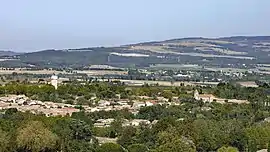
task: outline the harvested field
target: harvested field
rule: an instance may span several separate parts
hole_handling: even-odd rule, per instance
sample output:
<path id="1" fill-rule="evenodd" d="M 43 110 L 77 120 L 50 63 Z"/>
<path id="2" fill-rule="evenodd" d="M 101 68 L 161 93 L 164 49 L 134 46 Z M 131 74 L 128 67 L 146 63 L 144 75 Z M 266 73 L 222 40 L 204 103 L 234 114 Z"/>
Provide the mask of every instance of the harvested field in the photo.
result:
<path id="1" fill-rule="evenodd" d="M 199 42 L 201 41 L 196 42 L 192 42 L 184 41 L 186 42 L 172 43 L 165 43 L 162 45 L 172 45 L 177 46 L 192 47 L 218 47 L 218 45 L 203 43 Z"/>
<path id="2" fill-rule="evenodd" d="M 216 71 L 231 72 L 246 72 L 250 69 L 246 69 L 232 68 L 221 68 L 211 67 L 207 67 L 204 69 L 211 71 Z"/>
<path id="3" fill-rule="evenodd" d="M 181 84 L 184 84 L 186 86 L 191 85 L 189 86 L 202 85 L 216 85 L 220 82 L 194 82 L 178 81 L 174 82 L 166 81 L 158 81 L 142 80 L 129 80 L 113 79 L 115 80 L 119 80 L 117 81 L 123 82 L 128 85 L 133 86 L 140 86 L 144 84 L 154 85 L 158 84 L 160 86 L 181 86 Z"/>
<path id="4" fill-rule="evenodd" d="M 221 53 L 229 55 L 245 55 L 248 53 L 244 52 L 239 52 L 227 49 L 225 49 L 214 47 L 197 47 L 193 49 L 198 50 L 199 50 L 203 52 L 211 51 L 215 51 Z"/>
<path id="5" fill-rule="evenodd" d="M 242 59 L 251 60 L 255 59 L 254 57 L 242 56 L 223 55 L 217 55 L 201 53 L 181 53 L 170 50 L 170 48 L 169 47 L 159 46 L 133 46 L 128 49 L 130 50 L 145 50 L 150 51 L 155 53 L 172 54 L 178 55 L 195 56 L 203 57 L 214 58 L 227 58 Z M 236 55 L 237 53 L 237 52 L 228 50 L 227 53 L 225 50 L 224 52 L 228 54 L 232 54 Z M 240 54 L 244 55 L 244 53 L 239 52 Z M 217 49 L 216 49 L 216 51 L 222 51 Z"/>
<path id="6" fill-rule="evenodd" d="M 120 71 L 106 70 L 86 70 L 82 71 L 75 71 L 80 74 L 95 75 L 126 75 L 129 73 L 126 71 Z"/>
<path id="7" fill-rule="evenodd" d="M 222 55 L 215 55 L 211 54 L 195 53 L 175 53 L 180 55 L 195 56 L 205 57 L 216 58 L 229 58 L 240 59 L 251 60 L 255 59 L 254 57 L 242 56 L 238 56 Z"/>
<path id="8" fill-rule="evenodd" d="M 167 49 L 169 48 L 162 46 L 133 46 L 128 49 L 130 50 L 144 50 L 153 52 L 158 53 L 171 53 L 173 54 L 178 52 L 171 51 Z"/>

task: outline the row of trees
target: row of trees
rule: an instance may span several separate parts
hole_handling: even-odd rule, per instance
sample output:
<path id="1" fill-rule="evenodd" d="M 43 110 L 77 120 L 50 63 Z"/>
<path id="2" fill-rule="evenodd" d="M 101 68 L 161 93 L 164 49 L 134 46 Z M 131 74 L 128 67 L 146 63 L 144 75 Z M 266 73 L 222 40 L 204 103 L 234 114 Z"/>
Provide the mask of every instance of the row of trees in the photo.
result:
<path id="1" fill-rule="evenodd" d="M 2 119 L 0 119 L 0 152 L 8 152 L 12 151 L 25 152 L 50 152 L 54 151 L 73 152 L 122 152 L 126 151 L 125 148 L 118 144 L 112 143 L 108 143 L 100 145 L 94 135 L 92 131 L 93 127 L 91 119 L 88 119 L 84 114 L 80 113 L 76 114 L 71 117 L 46 117 L 42 115 L 34 115 L 30 113 L 26 112 L 26 113 L 19 112 L 15 109 L 9 109 L 4 112 L 6 113 L 1 115 Z M 136 144 L 128 147 L 131 151 L 135 148 L 136 150 Z"/>
<path id="2" fill-rule="evenodd" d="M 153 152 L 174 151 L 185 152 L 183 151 L 193 152 L 197 151 L 201 152 L 208 151 L 254 151 L 268 147 L 270 139 L 270 128 L 268 123 L 263 122 L 264 118 L 269 117 L 270 113 L 266 110 L 255 111 L 251 105 L 225 105 L 214 103 L 186 102 L 179 106 L 155 106 L 142 108 L 137 115 L 133 115 L 127 111 L 119 111 L 88 113 L 81 112 L 75 113 L 70 117 L 47 117 L 40 115 L 34 115 L 27 112 L 25 113 L 19 112 L 15 109 L 8 109 L 1 115 L 0 124 L 0 151 L 29 151 L 33 152 L 66 151 L 91 151 L 95 152 L 118 151 L 127 151 L 136 152 L 149 151 Z M 123 128 L 122 123 L 122 118 L 139 118 L 151 120 L 158 120 L 158 122 L 151 125 L 142 124 L 138 127 L 129 126 Z M 109 128 L 95 128 L 92 123 L 101 118 L 116 118 Z M 117 137 L 117 144 L 110 143 L 99 145 L 96 136 L 110 137 L 112 138 Z M 211 108 L 205 111 L 206 107 Z"/>

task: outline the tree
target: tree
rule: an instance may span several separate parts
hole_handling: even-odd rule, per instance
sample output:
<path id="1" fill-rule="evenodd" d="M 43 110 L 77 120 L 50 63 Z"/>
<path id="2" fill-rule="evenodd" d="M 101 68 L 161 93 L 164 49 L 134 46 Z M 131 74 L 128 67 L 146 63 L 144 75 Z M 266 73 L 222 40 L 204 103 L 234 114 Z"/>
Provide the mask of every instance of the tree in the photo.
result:
<path id="1" fill-rule="evenodd" d="M 155 147 L 156 140 L 157 134 L 155 133 L 154 132 L 152 128 L 151 127 L 151 126 L 142 125 L 138 128 L 136 136 L 136 143 L 144 144 L 145 145 L 149 148 L 151 148 Z"/>
<path id="2" fill-rule="evenodd" d="M 169 99 L 173 97 L 173 92 L 172 94 L 171 90 L 165 90 L 162 92 L 162 96 L 165 98 Z"/>
<path id="3" fill-rule="evenodd" d="M 73 146 L 68 142 L 71 140 L 72 140 L 72 131 L 69 126 L 70 120 L 71 119 L 64 119 L 62 118 L 56 121 L 54 126 L 53 127 L 53 132 L 57 134 L 59 137 L 59 141 L 58 148 L 62 151 L 69 151 L 66 149 L 73 149 L 69 147 L 71 146 L 69 145 Z"/>
<path id="4" fill-rule="evenodd" d="M 38 152 L 47 149 L 54 149 L 57 141 L 57 136 L 51 132 L 51 131 L 44 127 L 44 126 L 41 122 L 37 121 L 29 121 L 31 122 L 27 123 L 25 127 L 21 128 L 18 130 L 17 143 L 18 147 L 25 150 L 34 152 Z"/>
<path id="5" fill-rule="evenodd" d="M 132 144 L 134 145 L 129 145 L 127 149 L 128 149 L 129 152 L 148 152 L 149 150 L 148 149 L 145 145 L 141 144 Z"/>
<path id="6" fill-rule="evenodd" d="M 173 151 L 174 152 L 196 152 L 196 148 L 192 140 L 189 139 L 181 135 L 182 134 L 178 132 L 176 128 L 169 127 L 166 131 L 162 131 L 160 134 L 159 132 L 158 139 L 157 138 L 159 145 L 155 150 L 157 152 Z"/>
<path id="7" fill-rule="evenodd" d="M 83 111 L 79 112 L 76 112 L 72 113 L 71 117 L 75 119 L 83 121 L 89 125 L 90 126 L 92 126 L 93 122 L 92 124 L 92 119 L 86 115 L 87 114 Z"/>
<path id="8" fill-rule="evenodd" d="M 136 128 L 129 126 L 127 127 L 125 127 L 122 132 L 120 137 L 118 138 L 117 142 L 121 145 L 125 147 L 127 147 L 127 146 L 132 144 L 134 142 L 133 139 L 133 138 L 136 134 Z"/>
<path id="9" fill-rule="evenodd" d="M 166 143 L 162 145 L 161 145 L 154 151 L 159 152 L 196 152 L 196 151 L 195 147 L 192 146 L 188 144 L 184 141 L 180 139 L 177 139 L 172 142 Z"/>
<path id="10" fill-rule="evenodd" d="M 67 104 L 74 104 L 74 100 L 70 99 L 68 99 L 64 102 Z"/>
<path id="11" fill-rule="evenodd" d="M 246 135 L 251 146 L 251 147 L 255 146 L 253 147 L 258 147 L 260 149 L 266 149 L 269 141 L 270 141 L 270 129 L 268 125 L 270 124 L 266 124 L 258 126 L 253 126 L 249 128 L 245 129 Z"/>
<path id="12" fill-rule="evenodd" d="M 140 108 L 138 115 L 137 113 L 137 118 L 142 119 L 146 119 L 151 121 L 155 120 L 160 119 L 162 115 L 165 111 L 166 110 L 167 110 L 165 106 L 161 105 L 155 105 L 157 106 L 152 106 L 144 107 Z"/>
<path id="13" fill-rule="evenodd" d="M 228 146 L 224 146 L 220 148 L 216 151 L 219 152 L 239 152 L 239 150 L 237 148 Z"/>
<path id="14" fill-rule="evenodd" d="M 89 101 L 87 100 L 83 97 L 79 97 L 77 100 L 77 104 L 80 105 L 85 105 L 89 104 Z"/>
<path id="15" fill-rule="evenodd" d="M 256 152 L 258 149 L 256 143 L 253 141 L 249 141 L 248 144 L 248 152 Z"/>
<path id="16" fill-rule="evenodd" d="M 268 143 L 267 151 L 269 151 L 270 152 L 270 140 Z"/>
<path id="17" fill-rule="evenodd" d="M 164 118 L 158 121 L 153 127 L 153 131 L 156 133 L 163 131 L 167 129 L 172 126 L 175 126 L 176 124 L 176 120 L 172 117 L 167 117 L 165 118 Z"/>
<path id="18" fill-rule="evenodd" d="M 195 136 L 193 136 L 195 140 L 196 146 L 198 151 L 212 151 L 216 150 L 224 145 L 232 145 L 238 148 L 242 151 L 243 151 L 246 144 L 245 139 L 245 134 L 243 130 L 244 127 L 241 122 L 240 122 L 236 120 L 225 120 L 221 121 L 209 120 L 195 120 L 193 123 Z M 192 130 L 188 131 L 192 133 Z M 218 112 L 221 113 L 222 115 L 222 112 Z"/>
<path id="19" fill-rule="evenodd" d="M 119 135 L 121 134 L 119 133 L 121 133 L 123 128 L 122 125 L 122 119 L 118 117 L 111 123 L 111 126 L 110 126 L 112 134 L 110 134 L 110 137 L 113 138 Z"/>
<path id="20" fill-rule="evenodd" d="M 78 120 L 74 119 L 69 123 L 69 128 L 70 128 L 72 132 L 71 133 L 72 139 L 76 140 L 91 141 L 92 137 L 91 127 L 83 121 Z"/>
<path id="21" fill-rule="evenodd" d="M 74 119 L 66 118 L 62 118 L 59 120 L 57 120 L 53 128 L 53 131 L 60 137 L 59 142 L 59 146 L 58 148 L 62 151 L 66 151 L 70 152 L 77 151 L 81 152 L 84 151 L 91 151 L 88 149 L 91 149 L 95 148 L 96 141 L 95 138 L 93 138 L 91 129 L 90 125 L 89 125 L 83 121 Z M 75 117 L 80 115 L 75 115 L 77 116 L 72 116 Z"/>
<path id="22" fill-rule="evenodd" d="M 5 111 L 5 116 L 12 115 L 18 112 L 19 111 L 15 108 L 10 108 Z"/>
<path id="23" fill-rule="evenodd" d="M 4 152 L 8 151 L 9 143 L 9 138 L 6 132 L 5 132 L 0 129 L 0 152 Z"/>
<path id="24" fill-rule="evenodd" d="M 106 144 L 102 144 L 98 149 L 97 152 L 125 152 L 125 151 L 119 144 L 111 143 L 104 143 Z"/>
<path id="25" fill-rule="evenodd" d="M 94 152 L 95 150 L 95 145 L 94 145 L 89 142 L 84 142 L 76 140 L 70 140 L 70 142 L 69 140 L 67 144 L 66 142 L 67 145 L 63 151 L 68 152 Z"/>

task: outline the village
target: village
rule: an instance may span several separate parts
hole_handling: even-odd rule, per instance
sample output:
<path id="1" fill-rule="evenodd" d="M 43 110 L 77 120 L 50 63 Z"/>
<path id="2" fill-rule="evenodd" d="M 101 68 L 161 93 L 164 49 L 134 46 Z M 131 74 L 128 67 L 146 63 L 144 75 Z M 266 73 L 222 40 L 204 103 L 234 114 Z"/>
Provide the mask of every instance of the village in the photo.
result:
<path id="1" fill-rule="evenodd" d="M 36 100 L 33 100 L 24 95 L 7 95 L 0 97 L 0 110 L 10 109 L 11 108 L 15 108 L 19 111 L 24 112 L 30 112 L 34 114 L 43 114 L 48 117 L 55 116 L 71 116 L 72 113 L 81 111 L 83 109 L 85 112 L 92 113 L 90 112 L 108 111 L 127 110 L 135 115 L 139 112 L 140 108 L 149 106 L 160 105 L 164 105 L 168 106 L 173 105 L 181 105 L 177 97 L 174 97 L 169 103 L 167 98 L 162 97 L 158 97 L 154 100 L 153 98 L 146 96 L 138 96 L 137 98 L 142 99 L 137 101 L 132 101 L 122 99 L 116 100 L 99 100 L 95 106 L 77 105 L 68 104 L 62 103 L 57 103 L 48 101 L 44 102 Z M 244 104 L 248 104 L 249 102 L 245 100 L 241 100 L 231 99 L 230 100 L 218 98 L 211 94 L 199 94 L 196 89 L 194 92 L 194 97 L 197 101 L 210 102 L 208 103 L 215 102 L 223 104 L 230 103 Z M 138 126 L 142 124 L 146 124 L 147 125 L 156 123 L 156 121 L 150 122 L 149 120 L 139 119 L 135 119 L 131 120 L 123 119 L 123 126 Z M 99 119 L 95 121 L 94 126 L 97 127 L 108 127 L 115 121 L 114 117 L 109 119 Z M 52 84 L 56 85 L 55 79 L 52 79 Z M 208 108 L 204 110 L 209 110 Z"/>
<path id="2" fill-rule="evenodd" d="M 125 100 L 113 101 L 109 101 L 103 100 L 99 101 L 98 105 L 94 107 L 86 106 L 73 105 L 69 104 L 49 102 L 44 102 L 36 100 L 32 100 L 24 95 L 9 95 L 0 97 L 0 110 L 4 110 L 12 108 L 16 108 L 18 111 L 25 112 L 30 112 L 34 114 L 43 114 L 48 117 L 57 116 L 63 117 L 66 116 L 71 116 L 75 112 L 79 112 L 83 108 L 87 112 L 109 111 L 118 110 L 123 110 L 125 109 L 132 113 L 136 115 L 141 107 L 152 106 L 158 104 L 162 105 L 165 104 L 170 105 L 174 104 L 175 105 L 179 105 L 179 103 L 173 102 L 172 103 L 164 102 L 164 98 L 160 99 L 161 102 L 157 103 L 156 101 L 150 100 L 143 102 L 135 102 L 131 104 L 129 101 Z M 133 120 L 122 119 L 123 123 L 122 126 L 132 126 L 136 127 L 143 124 L 147 125 L 151 125 L 156 123 L 157 121 L 150 122 L 149 120 L 139 119 L 131 119 Z M 94 126 L 97 127 L 108 127 L 115 121 L 114 117 L 109 119 L 99 119 L 95 121 Z M 143 98 L 148 98 L 146 97 L 140 97 Z"/>
<path id="3" fill-rule="evenodd" d="M 120 99 L 120 97 L 116 100 L 106 99 L 108 100 L 101 99 L 93 106 L 80 105 L 72 104 L 60 103 L 48 101 L 43 102 L 37 100 L 33 100 L 28 97 L 24 95 L 6 95 L 1 97 L 0 98 L 0 109 L 4 109 L 15 108 L 23 112 L 29 111 L 35 114 L 44 114 L 47 116 L 71 116 L 75 112 L 79 112 L 82 107 L 86 112 L 108 111 L 117 110 L 121 110 L 126 109 L 133 114 L 137 114 L 141 107 L 152 106 L 157 104 L 162 105 L 180 105 L 180 101 L 179 101 L 178 97 L 173 97 L 169 103 L 169 99 L 161 96 L 155 98 L 147 96 L 136 96 L 137 100 L 132 101 L 125 99 Z M 209 102 L 215 102 L 223 104 L 227 103 L 246 104 L 250 103 L 246 100 L 227 99 L 218 98 L 211 94 L 200 94 L 196 89 L 194 92 L 194 99 L 198 101 Z M 56 90 L 61 83 L 62 83 L 56 75 L 52 75 L 48 84 L 52 85 Z M 94 96 L 93 99 L 97 99 Z"/>
<path id="4" fill-rule="evenodd" d="M 179 105 L 179 103 L 173 102 L 169 103 L 167 102 L 168 100 L 164 98 L 159 98 L 159 100 L 151 100 L 150 101 L 150 97 L 142 96 L 139 98 L 145 99 L 149 99 L 144 102 L 141 101 L 133 102 L 132 103 L 127 100 L 111 101 L 113 100 L 100 100 L 96 106 L 92 107 L 84 105 L 82 106 L 78 105 L 74 105 L 62 103 L 48 102 L 50 101 L 44 102 L 36 100 L 33 100 L 24 95 L 8 95 L 0 97 L 0 110 L 10 109 L 11 108 L 15 108 L 20 111 L 25 112 L 29 111 L 30 112 L 36 114 L 43 114 L 47 116 L 47 117 L 52 116 L 70 116 L 75 112 L 79 112 L 82 107 L 86 112 L 108 111 L 117 110 L 121 110 L 126 109 L 132 113 L 135 114 L 138 112 L 141 107 L 152 106 L 158 104 L 162 105 L 165 104 L 170 105 L 174 104 L 175 105 Z"/>
<path id="5" fill-rule="evenodd" d="M 44 102 L 30 99 L 24 95 L 7 95 L 0 98 L 0 110 L 2 110 L 11 108 L 15 108 L 23 112 L 29 111 L 36 114 L 44 114 L 47 116 L 70 116 L 74 112 L 79 112 L 80 110 L 79 105 L 74 105 L 62 103 L 48 102 L 50 101 Z M 168 102 L 168 99 L 162 97 L 158 97 L 154 101 L 151 97 L 145 96 L 138 96 L 146 101 L 131 101 L 122 99 L 117 101 L 113 100 L 100 100 L 96 106 L 92 107 L 83 105 L 82 108 L 87 112 L 106 111 L 119 110 L 128 109 L 131 113 L 136 114 L 141 107 L 152 106 L 157 104 L 164 105 L 164 104 L 169 105 L 180 105 L 180 102 L 177 102 L 177 97 L 174 97 L 174 102 Z M 194 98 L 197 100 L 201 100 L 204 102 L 217 102 L 222 104 L 227 103 L 247 104 L 250 103 L 246 100 L 226 99 L 217 98 L 211 94 L 199 94 L 196 89 L 194 93 Z"/>

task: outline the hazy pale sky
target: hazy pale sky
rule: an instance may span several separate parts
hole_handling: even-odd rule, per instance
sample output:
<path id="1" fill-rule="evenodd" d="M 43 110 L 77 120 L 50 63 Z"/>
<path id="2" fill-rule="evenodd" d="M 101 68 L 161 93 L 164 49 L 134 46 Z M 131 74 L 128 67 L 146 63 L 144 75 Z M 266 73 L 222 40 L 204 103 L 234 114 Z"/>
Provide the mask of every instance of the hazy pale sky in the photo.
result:
<path id="1" fill-rule="evenodd" d="M 214 37 L 244 35 L 270 35 L 270 0 L 0 0 L 0 50 L 25 51 L 33 51 L 54 48 L 58 49 L 63 48 L 71 48 L 101 46 L 108 46 L 155 40 L 161 40 L 175 38 L 200 36 L 205 37 Z"/>

